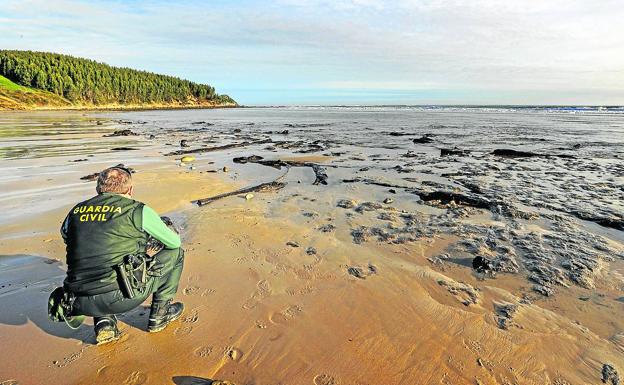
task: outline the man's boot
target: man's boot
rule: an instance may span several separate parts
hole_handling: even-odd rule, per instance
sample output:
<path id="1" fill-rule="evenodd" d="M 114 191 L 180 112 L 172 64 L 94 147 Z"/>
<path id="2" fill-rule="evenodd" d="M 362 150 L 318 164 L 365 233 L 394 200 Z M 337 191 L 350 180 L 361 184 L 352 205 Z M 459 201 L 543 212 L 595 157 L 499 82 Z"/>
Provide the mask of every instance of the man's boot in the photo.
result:
<path id="1" fill-rule="evenodd" d="M 116 340 L 120 338 L 121 334 L 117 326 L 117 319 L 113 314 L 112 316 L 94 317 L 94 325 L 96 337 L 96 341 L 97 345 L 105 344 Z"/>
<path id="2" fill-rule="evenodd" d="M 158 332 L 162 330 L 170 323 L 180 317 L 184 309 L 184 305 L 179 302 L 171 303 L 171 300 L 163 302 L 152 302 L 148 325 L 148 332 Z"/>

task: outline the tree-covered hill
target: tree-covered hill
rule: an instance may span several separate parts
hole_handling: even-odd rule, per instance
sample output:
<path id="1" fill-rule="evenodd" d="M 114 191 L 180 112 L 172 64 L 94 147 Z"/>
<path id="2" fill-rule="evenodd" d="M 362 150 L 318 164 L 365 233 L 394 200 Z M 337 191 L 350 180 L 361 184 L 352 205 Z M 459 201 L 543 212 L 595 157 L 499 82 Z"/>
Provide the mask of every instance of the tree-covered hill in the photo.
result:
<path id="1" fill-rule="evenodd" d="M 91 60 L 53 53 L 26 51 L 0 50 L 0 75 L 27 89 L 41 90 L 65 99 L 73 105 L 79 106 L 134 105 L 219 106 L 232 106 L 237 104 L 228 95 L 218 95 L 210 85 L 200 84 L 174 77 L 126 68 L 114 67 Z M 15 93 L 20 91 L 4 87 L 5 93 Z"/>

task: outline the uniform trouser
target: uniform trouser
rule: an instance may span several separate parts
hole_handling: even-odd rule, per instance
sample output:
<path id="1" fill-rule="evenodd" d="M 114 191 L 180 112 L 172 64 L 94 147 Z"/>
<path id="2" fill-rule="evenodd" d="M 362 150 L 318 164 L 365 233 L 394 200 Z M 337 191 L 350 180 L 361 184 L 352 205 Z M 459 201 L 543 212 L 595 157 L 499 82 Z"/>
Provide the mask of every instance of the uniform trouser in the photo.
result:
<path id="1" fill-rule="evenodd" d="M 172 299 L 176 294 L 183 267 L 184 254 L 182 248 L 177 249 L 163 249 L 154 256 L 155 262 L 151 272 L 153 272 L 148 281 L 145 289 L 141 292 L 137 292 L 135 297 L 131 299 L 124 296 L 121 290 L 90 296 L 77 296 L 73 308 L 73 313 L 77 315 L 84 315 L 96 317 L 95 324 L 98 317 L 107 317 L 129 311 L 139 306 L 151 295 L 153 295 L 152 303 L 165 302 Z"/>

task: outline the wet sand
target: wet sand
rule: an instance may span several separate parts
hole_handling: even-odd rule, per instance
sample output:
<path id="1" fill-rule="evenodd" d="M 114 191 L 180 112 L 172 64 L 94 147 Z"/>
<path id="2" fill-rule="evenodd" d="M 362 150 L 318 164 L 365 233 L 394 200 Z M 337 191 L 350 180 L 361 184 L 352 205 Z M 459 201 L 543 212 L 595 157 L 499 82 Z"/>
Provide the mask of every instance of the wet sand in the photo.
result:
<path id="1" fill-rule="evenodd" d="M 92 157 L 84 157 L 81 151 L 21 157 L 4 161 L 2 204 L 0 251 L 0 384 L 210 384 L 213 379 L 240 384 L 599 384 L 605 362 L 624 371 L 624 270 L 622 240 L 619 230 L 596 228 L 606 257 L 591 273 L 591 286 L 583 287 L 567 279 L 548 296 L 536 293 L 526 257 L 518 252 L 519 271 L 483 278 L 469 267 L 474 254 L 462 241 L 473 240 L 481 227 L 507 233 L 496 237 L 499 247 L 504 245 L 503 236 L 521 239 L 532 232 L 551 233 L 549 218 L 511 220 L 484 209 L 423 204 L 406 191 L 388 192 L 389 188 L 360 183 L 335 182 L 353 175 L 352 168 L 330 168 L 348 158 L 368 155 L 305 154 L 254 147 L 198 154 L 192 165 L 179 166 L 179 157 L 161 155 L 179 148 L 179 139 L 194 139 L 192 148 L 245 140 L 245 133 L 210 134 L 200 146 L 197 133 L 172 130 L 163 136 L 146 125 L 68 114 L 59 119 L 92 129 L 59 135 L 71 148 L 93 142 Z M 146 334 L 147 310 L 143 307 L 121 316 L 122 341 L 97 347 L 90 323 L 74 331 L 46 319 L 45 304 L 49 292 L 62 281 L 64 273 L 64 246 L 57 230 L 68 208 L 91 195 L 96 185 L 78 178 L 122 161 L 135 168 L 136 198 L 169 215 L 182 229 L 186 260 L 177 298 L 185 302 L 185 315 L 160 334 Z M 312 186 L 315 176 L 309 167 L 275 168 L 254 164 L 234 164 L 232 157 L 254 155 L 326 165 L 330 186 Z M 289 184 L 280 191 L 254 193 L 251 200 L 235 195 L 198 208 L 191 201 L 282 177 Z M 101 139 L 103 135 L 127 126 L 138 132 L 138 136 Z M 138 147 L 134 151 L 109 151 L 112 146 Z M 481 245 L 482 253 L 498 254 L 496 247 Z M 392 180 L 386 171 L 366 177 Z M 344 200 L 354 200 L 353 208 L 337 207 Z M 580 236 L 568 241 L 587 247 Z M 462 224 L 459 230 L 447 225 L 448 220 Z M 575 235 L 575 226 L 563 229 Z M 59 116 L 43 115 L 54 121 Z"/>

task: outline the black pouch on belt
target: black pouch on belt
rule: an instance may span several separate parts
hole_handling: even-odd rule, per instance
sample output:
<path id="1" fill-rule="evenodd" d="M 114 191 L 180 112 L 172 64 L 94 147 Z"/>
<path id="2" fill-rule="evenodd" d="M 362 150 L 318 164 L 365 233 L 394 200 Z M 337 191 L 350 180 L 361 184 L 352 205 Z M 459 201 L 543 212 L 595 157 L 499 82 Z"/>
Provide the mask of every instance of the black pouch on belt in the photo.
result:
<path id="1" fill-rule="evenodd" d="M 145 255 L 129 255 L 124 258 L 123 263 L 119 264 L 116 268 L 118 275 L 120 287 L 125 297 L 131 299 L 135 297 L 137 292 L 141 293 L 144 292 L 148 282 L 148 269 L 151 264 L 148 260 Z"/>

